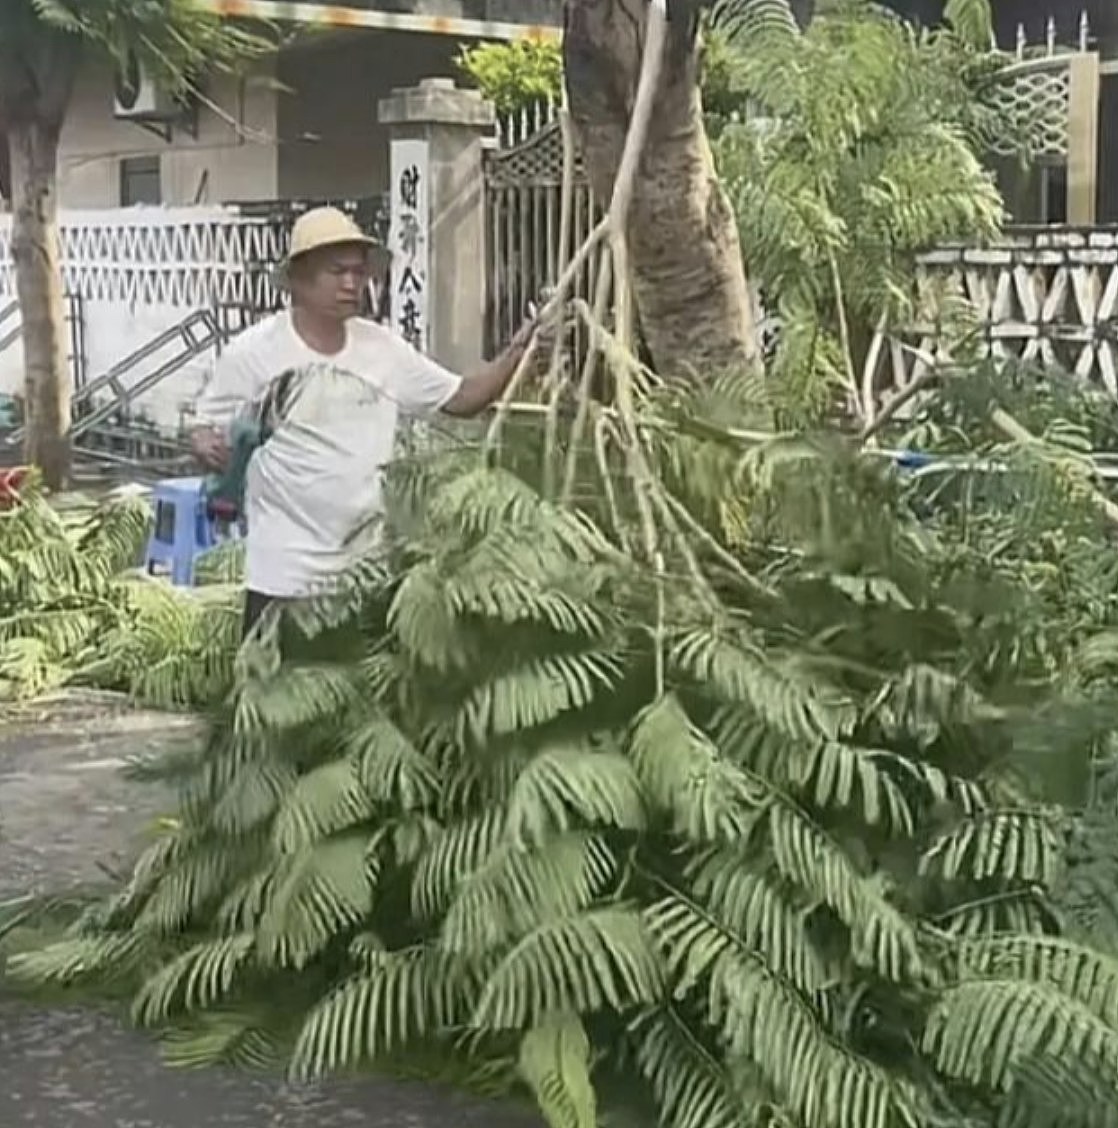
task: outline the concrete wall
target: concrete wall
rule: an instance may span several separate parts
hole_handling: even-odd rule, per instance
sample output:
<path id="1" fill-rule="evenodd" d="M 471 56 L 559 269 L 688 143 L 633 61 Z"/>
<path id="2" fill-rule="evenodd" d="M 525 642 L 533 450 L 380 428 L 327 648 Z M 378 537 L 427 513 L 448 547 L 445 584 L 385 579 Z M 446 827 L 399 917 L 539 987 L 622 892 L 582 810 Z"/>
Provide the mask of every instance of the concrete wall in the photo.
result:
<path id="1" fill-rule="evenodd" d="M 164 204 L 169 206 L 326 197 L 361 198 L 385 191 L 388 186 L 388 141 L 376 120 L 376 102 L 396 87 L 413 85 L 426 76 L 452 76 L 459 43 L 447 36 L 356 30 L 316 35 L 248 78 L 215 77 L 205 94 L 210 105 L 200 106 L 197 139 L 177 128 L 170 144 L 136 124 L 114 119 L 112 111 L 112 75 L 108 69 L 91 67 L 81 76 L 63 134 L 60 156 L 60 204 L 66 209 L 120 207 L 120 167 L 123 159 L 142 156 L 160 157 Z"/>
<path id="2" fill-rule="evenodd" d="M 413 14 L 534 25 L 562 26 L 562 0 L 343 0 L 336 5 L 333 0 L 311 0 L 305 7 L 344 8 L 406 14 Z"/>
<path id="3" fill-rule="evenodd" d="M 113 78 L 108 67 L 88 67 L 79 79 L 63 133 L 60 151 L 60 203 L 63 208 L 99 208 L 120 206 L 120 163 L 125 157 L 160 156 L 164 203 L 174 206 L 276 198 L 277 188 L 277 99 L 270 65 L 247 77 L 215 76 L 204 95 L 211 104 L 200 106 L 197 140 L 183 130 L 176 130 L 171 144 L 134 123 L 116 120 L 113 115 Z"/>

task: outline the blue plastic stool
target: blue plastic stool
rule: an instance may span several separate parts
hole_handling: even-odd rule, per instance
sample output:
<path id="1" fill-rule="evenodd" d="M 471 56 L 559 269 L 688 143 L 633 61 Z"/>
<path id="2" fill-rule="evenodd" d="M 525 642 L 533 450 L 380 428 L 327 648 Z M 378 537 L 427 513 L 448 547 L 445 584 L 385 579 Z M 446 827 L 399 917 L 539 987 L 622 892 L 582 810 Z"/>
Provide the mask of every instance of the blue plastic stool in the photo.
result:
<path id="1" fill-rule="evenodd" d="M 200 477 L 166 479 L 155 486 L 152 493 L 155 510 L 154 526 L 146 550 L 145 569 L 149 574 L 167 574 L 175 586 L 193 586 L 196 560 L 204 553 L 216 545 L 217 537 L 208 515 L 204 491 L 204 480 Z"/>

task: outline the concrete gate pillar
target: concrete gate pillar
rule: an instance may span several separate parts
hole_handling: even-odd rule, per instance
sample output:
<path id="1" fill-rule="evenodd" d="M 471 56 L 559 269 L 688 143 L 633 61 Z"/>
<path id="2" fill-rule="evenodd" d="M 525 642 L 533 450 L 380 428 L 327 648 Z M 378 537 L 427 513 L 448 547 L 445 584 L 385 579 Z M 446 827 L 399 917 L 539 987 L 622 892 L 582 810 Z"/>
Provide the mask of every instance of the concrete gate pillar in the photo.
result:
<path id="1" fill-rule="evenodd" d="M 396 331 L 453 371 L 466 372 L 483 359 L 486 296 L 485 201 L 483 167 L 484 138 L 492 135 L 496 117 L 492 106 L 476 91 L 456 88 L 453 79 L 431 78 L 412 88 L 398 89 L 378 104 L 378 120 L 389 128 L 391 201 L 391 322 Z"/>

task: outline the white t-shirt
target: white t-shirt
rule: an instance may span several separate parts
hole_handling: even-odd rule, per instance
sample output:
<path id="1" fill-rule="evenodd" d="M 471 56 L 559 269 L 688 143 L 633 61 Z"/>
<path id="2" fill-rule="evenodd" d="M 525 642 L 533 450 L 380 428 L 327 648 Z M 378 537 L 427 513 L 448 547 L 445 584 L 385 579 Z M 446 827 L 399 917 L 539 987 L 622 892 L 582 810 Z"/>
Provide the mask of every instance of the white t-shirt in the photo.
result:
<path id="1" fill-rule="evenodd" d="M 283 419 L 250 461 L 246 482 L 246 585 L 251 590 L 279 597 L 303 596 L 322 589 L 366 550 L 375 531 L 369 524 L 381 510 L 381 468 L 393 458 L 398 415 L 427 415 L 440 409 L 458 389 L 462 381 L 377 323 L 361 319 L 349 320 L 345 347 L 333 357 L 315 352 L 297 334 L 287 311 L 262 321 L 236 338 L 220 357 L 195 409 L 199 423 L 227 430 L 236 418 L 257 412 L 278 377 L 294 371 Z"/>

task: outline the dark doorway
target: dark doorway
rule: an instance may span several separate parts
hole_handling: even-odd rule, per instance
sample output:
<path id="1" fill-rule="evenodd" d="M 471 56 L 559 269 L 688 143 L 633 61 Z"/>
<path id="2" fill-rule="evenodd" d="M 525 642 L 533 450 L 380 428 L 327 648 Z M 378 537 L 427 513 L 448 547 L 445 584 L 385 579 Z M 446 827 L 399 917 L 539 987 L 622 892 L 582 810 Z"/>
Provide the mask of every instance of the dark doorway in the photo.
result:
<path id="1" fill-rule="evenodd" d="M 6 135 L 0 132 L 0 203 L 6 203 L 10 205 L 11 195 L 10 154 Z"/>
<path id="2" fill-rule="evenodd" d="M 1097 221 L 1102 224 L 1118 224 L 1118 75 L 1104 75 L 1102 81 L 1099 114 L 1099 147 Z"/>

